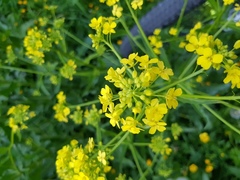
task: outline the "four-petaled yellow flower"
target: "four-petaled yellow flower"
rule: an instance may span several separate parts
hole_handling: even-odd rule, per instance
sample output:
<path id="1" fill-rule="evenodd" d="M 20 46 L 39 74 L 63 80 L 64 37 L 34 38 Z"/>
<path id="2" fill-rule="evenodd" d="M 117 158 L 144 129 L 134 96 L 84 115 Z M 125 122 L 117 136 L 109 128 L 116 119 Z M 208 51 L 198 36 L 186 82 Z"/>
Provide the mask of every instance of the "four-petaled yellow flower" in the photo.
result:
<path id="1" fill-rule="evenodd" d="M 103 34 L 107 35 L 108 34 L 115 33 L 114 27 L 115 29 L 116 25 L 116 22 L 105 22 L 103 25 Z"/>
<path id="2" fill-rule="evenodd" d="M 142 9 L 143 1 L 144 0 L 133 0 L 131 3 L 132 8 L 135 10 L 138 9 L 136 8 Z"/>
<path id="3" fill-rule="evenodd" d="M 223 60 L 223 55 L 221 54 L 214 54 L 211 48 L 207 47 L 209 48 L 204 48 L 201 54 L 201 56 L 199 56 L 197 60 L 197 64 L 201 66 L 204 70 L 208 70 L 211 66 L 213 64 L 220 64 Z"/>
<path id="4" fill-rule="evenodd" d="M 181 88 L 177 88 L 175 91 L 175 88 L 170 88 L 167 93 L 166 96 L 166 103 L 169 109 L 174 108 L 175 110 L 178 105 L 177 96 L 179 96 L 183 93 L 182 92 Z"/>
<path id="5" fill-rule="evenodd" d="M 122 125 L 123 123 L 122 127 L 121 127 L 123 131 L 128 131 L 134 134 L 139 134 L 141 129 L 136 126 L 141 123 L 137 123 L 139 122 L 133 118 L 129 116 L 125 119 L 127 120 L 122 119 Z"/>
<path id="6" fill-rule="evenodd" d="M 98 161 L 102 163 L 104 165 L 108 164 L 107 163 L 106 158 L 106 152 L 102 151 L 99 150 L 98 153 L 98 158 L 97 156 Z"/>

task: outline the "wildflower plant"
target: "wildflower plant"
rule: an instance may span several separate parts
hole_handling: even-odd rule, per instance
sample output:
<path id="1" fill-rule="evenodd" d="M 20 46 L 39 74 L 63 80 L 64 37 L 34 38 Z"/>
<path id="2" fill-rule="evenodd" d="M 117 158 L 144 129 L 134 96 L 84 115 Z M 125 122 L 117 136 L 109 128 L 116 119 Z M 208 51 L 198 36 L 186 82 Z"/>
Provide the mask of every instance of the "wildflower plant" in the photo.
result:
<path id="1" fill-rule="evenodd" d="M 239 179 L 240 161 L 238 147 L 240 143 L 239 102 L 240 75 L 239 62 L 240 37 L 239 24 L 239 5 L 233 0 L 214 1 L 208 0 L 201 6 L 188 14 L 184 14 L 187 1 L 185 1 L 178 19 L 171 27 L 157 27 L 150 35 L 144 32 L 140 19 L 155 3 L 151 1 L 136 0 L 62 1 L 37 0 L 33 1 L 13 0 L 8 3 L 2 2 L 0 9 L 0 39 L 1 43 L 0 74 L 0 113 L 1 117 L 0 126 L 0 179 L 71 179 L 75 180 L 136 179 L 175 179 L 183 177 L 187 179 L 198 179 L 203 177 L 207 179 Z M 132 52 L 126 56 L 122 56 L 120 47 L 126 36 L 133 47 Z M 139 35 L 132 35 L 130 27 L 136 25 Z M 224 170 L 225 174 L 218 174 Z"/>

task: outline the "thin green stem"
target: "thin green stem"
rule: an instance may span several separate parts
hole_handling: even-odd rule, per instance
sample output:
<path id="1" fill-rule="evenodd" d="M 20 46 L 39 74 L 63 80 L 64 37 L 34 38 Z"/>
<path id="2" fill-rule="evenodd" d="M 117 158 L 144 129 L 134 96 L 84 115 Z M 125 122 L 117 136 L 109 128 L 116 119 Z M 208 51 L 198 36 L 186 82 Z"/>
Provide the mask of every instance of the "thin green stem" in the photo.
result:
<path id="1" fill-rule="evenodd" d="M 203 69 L 201 69 L 193 73 L 188 76 L 186 76 L 186 77 L 172 83 L 168 85 L 163 87 L 164 88 L 160 88 L 160 89 L 155 91 L 155 94 L 161 92 L 174 86 L 181 83 L 182 82 L 183 82 L 196 76 L 200 74 L 205 70 Z"/>
<path id="2" fill-rule="evenodd" d="M 228 122 L 223 118 L 215 111 L 208 106 L 209 105 L 203 104 L 204 109 L 205 108 L 212 114 L 227 126 L 238 134 L 240 135 L 240 130 L 235 127 Z"/>
<path id="3" fill-rule="evenodd" d="M 133 19 L 134 19 L 134 21 L 136 24 L 139 30 L 140 34 L 141 35 L 146 46 L 146 48 L 148 48 L 152 57 L 157 57 L 154 52 L 150 45 L 146 35 L 145 34 L 139 22 L 132 9 L 130 5 L 128 0 L 125 0 L 126 3 L 131 14 Z"/>
<path id="4" fill-rule="evenodd" d="M 188 1 L 189 0 L 184 0 L 184 4 L 181 10 L 181 12 L 177 22 L 176 28 L 179 29 L 180 26 L 183 18 L 184 14 Z M 179 35 L 179 30 L 178 33 Z"/>
<path id="5" fill-rule="evenodd" d="M 143 172 L 140 165 L 136 154 L 136 150 L 132 144 L 129 144 L 129 147 L 132 153 L 133 157 L 134 160 L 138 170 L 141 178 L 145 177 L 144 176 Z"/>
<path id="6" fill-rule="evenodd" d="M 214 96 L 200 95 L 184 94 L 183 95 L 182 93 L 181 98 L 190 99 L 199 99 L 214 100 L 239 100 L 240 98 L 240 96 Z"/>
<path id="7" fill-rule="evenodd" d="M 76 108 L 77 106 L 82 107 L 87 106 L 101 102 L 98 100 L 92 100 L 94 101 L 90 101 L 85 103 L 81 103 L 76 105 L 71 105 L 67 107 L 71 108 Z"/>
<path id="8" fill-rule="evenodd" d="M 109 151 L 110 154 L 114 152 L 123 142 L 128 136 L 129 134 L 129 132 L 126 132 L 122 138 L 112 147 L 110 153 Z"/>
<path id="9" fill-rule="evenodd" d="M 66 35 L 70 37 L 83 46 L 89 49 L 94 51 L 94 49 L 86 43 L 71 33 L 64 29 L 61 30 L 66 34 Z"/>
<path id="10" fill-rule="evenodd" d="M 104 40 L 103 41 L 111 50 L 116 56 L 118 58 L 119 62 L 120 62 L 122 58 L 121 57 L 115 49 L 111 44 Z"/>
<path id="11" fill-rule="evenodd" d="M 17 170 L 20 175 L 21 173 L 19 169 L 16 165 L 13 158 L 11 151 L 14 143 L 14 134 L 13 129 L 11 132 L 10 143 L 8 151 L 9 157 L 12 164 L 15 170 Z"/>
<path id="12" fill-rule="evenodd" d="M 53 75 L 50 73 L 44 72 L 40 72 L 28 69 L 18 68 L 19 67 L 14 67 L 10 66 L 12 67 L 8 66 L 0 66 L 0 69 L 4 69 L 18 71 L 29 73 L 33 74 L 44 75 Z"/>
<path id="13" fill-rule="evenodd" d="M 234 12 L 231 16 L 229 20 L 227 20 L 225 24 L 221 26 L 221 28 L 214 34 L 214 38 L 216 38 L 227 26 L 231 21 L 232 20 L 234 16 L 237 16 L 235 15 L 239 12 L 236 12 L 238 11 Z"/>
<path id="14" fill-rule="evenodd" d="M 130 38 L 139 49 L 144 52 L 144 47 L 140 44 L 142 43 L 139 43 L 136 39 L 135 37 L 134 39 L 134 37 L 129 30 L 129 29 L 126 24 L 124 20 L 123 22 L 123 19 L 120 19 L 120 21 L 125 30 Z"/>
<path id="15" fill-rule="evenodd" d="M 194 64 L 195 64 L 196 61 L 198 56 L 196 54 L 193 59 L 190 60 L 190 64 L 189 62 L 188 64 L 180 75 L 179 78 L 180 79 L 187 73 L 192 66 Z"/>
<path id="16" fill-rule="evenodd" d="M 143 174 L 145 175 L 142 177 L 141 176 L 139 180 L 144 180 L 146 176 L 149 172 L 150 170 L 151 172 L 152 168 L 159 158 L 158 159 L 159 154 L 157 152 L 154 157 L 151 165 L 149 166 L 148 167 L 144 172 Z"/>
<path id="17" fill-rule="evenodd" d="M 112 141 L 109 141 L 105 146 L 104 144 L 104 149 L 105 149 L 110 146 L 124 134 L 124 133 L 122 130 L 120 133 L 115 136 L 115 137 L 110 140 Z"/>

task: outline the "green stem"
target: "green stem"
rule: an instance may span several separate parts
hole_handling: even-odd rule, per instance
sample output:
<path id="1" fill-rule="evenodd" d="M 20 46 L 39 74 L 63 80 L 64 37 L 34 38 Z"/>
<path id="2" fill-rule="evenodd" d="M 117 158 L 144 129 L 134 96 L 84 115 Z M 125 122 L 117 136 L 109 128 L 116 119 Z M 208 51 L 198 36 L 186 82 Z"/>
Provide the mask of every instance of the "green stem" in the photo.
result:
<path id="1" fill-rule="evenodd" d="M 107 41 L 103 40 L 103 41 L 111 50 L 116 56 L 118 58 L 119 62 L 120 62 L 122 58 L 121 57 L 117 52 L 113 46 L 109 43 Z"/>
<path id="2" fill-rule="evenodd" d="M 105 146 L 104 144 L 104 149 L 105 149 L 111 145 L 123 135 L 121 134 L 125 134 L 124 133 L 122 130 L 120 133 L 116 135 L 112 140 L 111 138 L 111 142 L 110 140 Z"/>
<path id="3" fill-rule="evenodd" d="M 133 41 L 136 46 L 137 44 L 137 46 L 140 50 L 144 52 L 144 47 L 140 44 L 142 43 L 139 43 L 136 39 L 135 37 L 134 39 L 134 37 L 129 30 L 125 22 L 125 20 L 124 22 L 121 18 L 120 21 L 125 30 L 130 38 L 131 40 L 132 38 L 132 42 Z"/>
<path id="4" fill-rule="evenodd" d="M 186 76 L 186 77 L 172 83 L 168 85 L 163 87 L 164 88 L 160 88 L 160 89 L 155 91 L 155 94 L 161 92 L 174 86 L 178 84 L 180 84 L 180 83 L 192 78 L 193 77 L 194 77 L 200 74 L 205 70 L 203 69 L 201 69 L 193 73 L 188 76 Z"/>
<path id="5" fill-rule="evenodd" d="M 151 172 L 152 168 L 157 161 L 158 160 L 160 159 L 158 158 L 159 154 L 157 152 L 154 157 L 151 165 L 149 166 L 148 167 L 143 174 L 145 175 L 142 177 L 141 176 L 139 180 L 144 180 L 146 175 L 149 173 L 150 170 Z"/>
<path id="6" fill-rule="evenodd" d="M 132 144 L 129 144 L 129 147 L 132 153 L 134 161 L 135 161 L 137 168 L 139 172 L 141 178 L 147 179 L 143 177 L 145 176 L 144 175 L 140 165 L 136 154 L 136 150 Z"/>
<path id="7" fill-rule="evenodd" d="M 231 16 L 229 20 L 227 20 L 225 24 L 221 26 L 221 28 L 214 34 L 214 38 L 216 38 L 227 26 L 231 21 L 232 20 L 234 16 L 237 16 L 235 15 L 239 12 L 236 12 L 238 11 L 234 12 Z"/>
<path id="8" fill-rule="evenodd" d="M 149 50 L 152 57 L 157 57 L 154 52 L 150 45 L 146 35 L 145 34 L 141 26 L 138 21 L 138 20 L 133 11 L 130 5 L 128 0 L 125 0 L 126 3 L 131 14 L 133 19 L 134 19 L 134 21 L 136 24 L 139 30 L 141 37 L 142 35 L 143 40 L 146 45 L 146 46 Z"/>
<path id="9" fill-rule="evenodd" d="M 8 151 L 9 157 L 12 164 L 15 170 L 17 170 L 19 174 L 21 174 L 20 170 L 18 168 L 15 163 L 11 152 L 14 142 L 14 134 L 13 129 L 11 132 L 10 143 Z"/>
<path id="10" fill-rule="evenodd" d="M 83 46 L 94 51 L 94 49 L 86 43 L 84 42 L 80 39 L 66 30 L 64 29 L 62 29 L 63 32 L 70 37 Z"/>
<path id="11" fill-rule="evenodd" d="M 126 132 L 122 138 L 115 144 L 113 148 L 111 148 L 110 154 L 114 152 L 123 142 L 125 140 L 129 134 L 129 132 Z M 119 134 L 120 134 L 120 133 L 119 132 Z M 110 140 L 110 142 L 111 142 L 111 141 Z"/>
<path id="12" fill-rule="evenodd" d="M 203 108 L 204 107 L 217 118 L 227 126 L 238 134 L 240 135 L 240 130 L 233 126 L 219 115 L 219 114 L 208 106 L 209 105 L 203 104 Z"/>
<path id="13" fill-rule="evenodd" d="M 188 64 L 184 69 L 182 73 L 180 74 L 179 79 L 181 79 L 188 71 L 192 66 L 194 64 L 195 64 L 196 61 L 198 56 L 196 54 L 193 59 L 190 60 L 190 64 L 189 62 Z"/>
<path id="14" fill-rule="evenodd" d="M 183 95 L 182 93 L 181 98 L 190 99 L 194 98 L 195 99 L 199 99 L 214 100 L 239 100 L 240 98 L 240 96 L 214 96 L 200 95 L 184 94 Z"/>
<path id="15" fill-rule="evenodd" d="M 179 29 L 180 26 L 183 18 L 184 14 L 188 1 L 189 0 L 184 0 L 184 4 L 181 10 L 181 12 L 177 22 L 176 28 Z M 176 34 L 179 34 L 179 30 L 178 33 Z"/>
<path id="16" fill-rule="evenodd" d="M 29 73 L 43 75 L 43 76 L 46 75 L 53 75 L 51 74 L 46 72 L 42 72 L 34 71 L 29 69 L 25 69 L 16 67 L 4 66 L 0 66 L 0 69 L 4 69 L 18 71 Z"/>
<path id="17" fill-rule="evenodd" d="M 88 102 L 75 105 L 73 105 L 67 106 L 70 108 L 76 108 L 77 106 L 82 107 L 87 106 L 101 102 L 98 100 L 94 100 L 92 101 L 88 101 Z"/>

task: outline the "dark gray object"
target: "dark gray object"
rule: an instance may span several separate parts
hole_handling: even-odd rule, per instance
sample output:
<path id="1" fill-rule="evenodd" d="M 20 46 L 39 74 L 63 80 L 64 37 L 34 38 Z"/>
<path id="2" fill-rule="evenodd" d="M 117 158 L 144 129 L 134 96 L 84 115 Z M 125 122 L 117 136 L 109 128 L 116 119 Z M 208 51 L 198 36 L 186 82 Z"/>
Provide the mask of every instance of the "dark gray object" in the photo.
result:
<path id="1" fill-rule="evenodd" d="M 146 35 L 149 35 L 153 33 L 154 29 L 158 28 L 162 28 L 167 26 L 177 20 L 181 12 L 181 10 L 184 4 L 184 0 L 165 0 L 161 2 L 160 2 L 140 20 L 140 24 L 144 31 Z M 132 48 L 128 37 L 125 37 L 122 44 L 120 48 L 120 52 L 123 57 L 127 57 L 132 51 Z M 185 13 L 186 12 L 188 12 L 205 2 L 205 0 L 188 0 Z M 131 33 L 134 37 L 135 36 L 139 34 L 137 26 L 135 26 L 131 29 Z"/>

